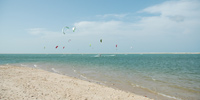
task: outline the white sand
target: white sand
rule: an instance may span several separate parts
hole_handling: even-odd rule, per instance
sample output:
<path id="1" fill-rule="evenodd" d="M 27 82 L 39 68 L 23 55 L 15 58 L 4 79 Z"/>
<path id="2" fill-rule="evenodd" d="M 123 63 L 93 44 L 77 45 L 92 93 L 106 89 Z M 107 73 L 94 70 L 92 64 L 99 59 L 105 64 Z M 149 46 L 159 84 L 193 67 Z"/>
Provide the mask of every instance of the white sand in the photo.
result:
<path id="1" fill-rule="evenodd" d="M 142 96 L 131 93 L 118 90 L 108 87 L 93 83 L 92 83 L 75 78 L 70 77 L 54 73 L 48 72 L 43 70 L 26 67 L 6 66 L 0 66 L 0 99 L 3 100 L 149 100 L 151 99 Z"/>

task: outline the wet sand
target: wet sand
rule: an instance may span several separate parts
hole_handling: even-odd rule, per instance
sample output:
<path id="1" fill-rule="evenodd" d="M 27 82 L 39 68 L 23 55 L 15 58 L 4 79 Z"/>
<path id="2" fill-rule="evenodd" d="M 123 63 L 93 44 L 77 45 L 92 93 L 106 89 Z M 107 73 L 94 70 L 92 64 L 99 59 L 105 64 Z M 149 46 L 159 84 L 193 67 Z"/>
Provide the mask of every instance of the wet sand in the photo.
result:
<path id="1" fill-rule="evenodd" d="M 127 92 L 120 90 L 115 89 L 98 84 L 93 83 L 75 78 L 46 71 L 39 69 L 32 68 L 28 67 L 6 66 L 0 66 L 0 99 L 3 100 L 153 100 L 146 97 Z"/>

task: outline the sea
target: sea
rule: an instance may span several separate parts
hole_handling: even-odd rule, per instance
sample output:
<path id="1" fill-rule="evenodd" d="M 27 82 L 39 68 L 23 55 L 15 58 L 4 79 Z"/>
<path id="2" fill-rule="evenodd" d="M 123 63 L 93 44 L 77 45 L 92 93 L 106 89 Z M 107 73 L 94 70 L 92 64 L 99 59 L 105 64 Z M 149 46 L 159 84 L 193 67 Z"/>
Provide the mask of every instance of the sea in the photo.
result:
<path id="1" fill-rule="evenodd" d="M 133 93 L 137 94 L 157 100 L 200 100 L 200 54 L 0 54 L 0 65 L 9 65 L 25 67 L 29 67 L 41 69 L 55 73 L 66 75 L 71 77 L 75 77 L 79 79 L 103 85 Z"/>

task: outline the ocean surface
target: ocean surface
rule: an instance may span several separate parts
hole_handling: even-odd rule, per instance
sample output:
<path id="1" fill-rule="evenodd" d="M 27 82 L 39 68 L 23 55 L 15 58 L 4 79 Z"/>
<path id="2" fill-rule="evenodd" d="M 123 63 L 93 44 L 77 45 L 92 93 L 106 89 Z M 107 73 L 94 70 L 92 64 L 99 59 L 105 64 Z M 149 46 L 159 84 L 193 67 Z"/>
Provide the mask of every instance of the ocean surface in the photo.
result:
<path id="1" fill-rule="evenodd" d="M 163 99 L 164 100 L 200 100 L 200 54 L 100 54 L 102 55 L 96 54 L 0 54 L 0 65 L 12 65 L 26 67 L 32 67 L 41 69 L 78 78 L 84 80 L 96 83 L 131 92 L 152 98 L 159 100 Z"/>

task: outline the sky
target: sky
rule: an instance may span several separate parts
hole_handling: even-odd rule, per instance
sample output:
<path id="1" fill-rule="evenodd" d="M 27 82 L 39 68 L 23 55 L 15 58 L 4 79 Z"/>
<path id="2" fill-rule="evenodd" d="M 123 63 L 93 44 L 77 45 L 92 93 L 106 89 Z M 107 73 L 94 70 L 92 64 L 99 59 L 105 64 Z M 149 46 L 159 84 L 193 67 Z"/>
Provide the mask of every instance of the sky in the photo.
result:
<path id="1" fill-rule="evenodd" d="M 155 52 L 200 52 L 200 0 L 55 0 L 0 0 L 0 53 L 132 53 Z M 62 30 L 66 25 L 70 30 L 66 30 L 66 34 L 63 34 Z M 72 27 L 76 27 L 75 33 L 72 31 Z M 102 38 L 102 44 L 100 41 Z"/>

